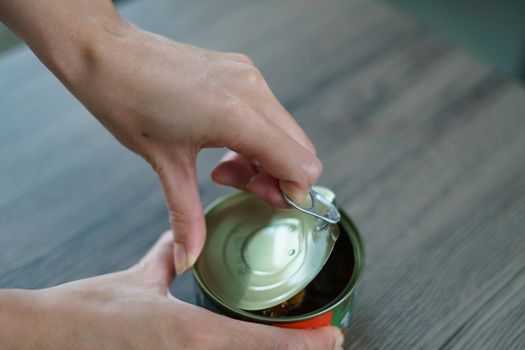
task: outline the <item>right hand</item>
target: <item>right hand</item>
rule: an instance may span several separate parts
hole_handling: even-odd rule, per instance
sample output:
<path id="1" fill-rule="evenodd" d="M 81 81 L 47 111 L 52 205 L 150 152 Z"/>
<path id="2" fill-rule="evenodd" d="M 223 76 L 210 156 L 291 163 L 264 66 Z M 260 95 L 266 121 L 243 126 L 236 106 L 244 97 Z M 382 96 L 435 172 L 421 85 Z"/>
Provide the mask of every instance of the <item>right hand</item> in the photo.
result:
<path id="1" fill-rule="evenodd" d="M 208 147 L 226 147 L 231 150 L 212 172 L 212 179 L 216 182 L 252 192 L 275 206 L 287 207 L 282 195 L 283 191 L 301 203 L 322 172 L 322 165 L 316 155 L 315 148 L 303 131 L 272 93 L 265 80 L 249 58 L 240 54 L 216 52 L 176 42 L 141 30 L 118 19 L 110 25 L 111 31 L 94 40 L 95 44 L 84 51 L 85 68 L 77 70 L 75 76 L 68 84 L 73 92 L 124 145 L 143 156 L 156 171 L 163 186 L 175 241 L 175 265 L 177 273 L 181 273 L 194 263 L 205 242 L 205 226 L 196 173 L 196 158 L 200 149 Z"/>
<path id="2" fill-rule="evenodd" d="M 31 1 L 5 0 L 0 2 L 0 18 L 14 29 L 68 88 L 101 122 L 122 144 L 142 156 L 156 171 L 163 186 L 175 242 L 175 265 L 177 273 L 181 273 L 194 263 L 205 242 L 205 226 L 196 173 L 196 160 L 199 150 L 208 147 L 226 147 L 236 153 L 229 153 L 212 173 L 213 180 L 219 183 L 250 191 L 276 206 L 287 207 L 281 192 L 285 192 L 298 202 L 302 202 L 322 171 L 322 165 L 310 140 L 273 94 L 259 71 L 248 57 L 241 54 L 212 51 L 181 43 L 141 30 L 125 21 L 109 0 L 76 1 L 71 0 Z"/>

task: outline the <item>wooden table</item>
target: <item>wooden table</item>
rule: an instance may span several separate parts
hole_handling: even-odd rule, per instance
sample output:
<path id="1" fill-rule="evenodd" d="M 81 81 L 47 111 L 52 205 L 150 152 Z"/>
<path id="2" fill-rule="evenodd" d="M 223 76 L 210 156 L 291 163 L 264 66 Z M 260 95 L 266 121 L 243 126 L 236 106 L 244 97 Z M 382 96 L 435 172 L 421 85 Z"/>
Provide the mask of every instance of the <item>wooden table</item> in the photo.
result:
<path id="1" fill-rule="evenodd" d="M 272 88 L 315 142 L 326 169 L 320 182 L 334 189 L 342 206 L 355 219 L 366 241 L 367 264 L 355 311 L 348 349 L 413 349 L 417 348 L 502 349 L 525 348 L 525 90 L 382 4 L 367 0 L 275 0 L 267 1 L 223 0 L 139 0 L 123 4 L 121 13 L 141 27 L 183 41 L 214 49 L 249 53 L 266 76 Z M 119 145 L 60 84 L 25 47 L 5 53 L 0 60 L 0 287 L 38 288 L 125 268 L 136 261 L 168 226 L 161 188 L 146 163 Z M 199 160 L 202 198 L 207 203 L 226 191 L 210 182 L 208 173 L 221 150 L 204 151 Z M 186 275 L 175 282 L 174 292 L 191 301 L 191 281 Z"/>

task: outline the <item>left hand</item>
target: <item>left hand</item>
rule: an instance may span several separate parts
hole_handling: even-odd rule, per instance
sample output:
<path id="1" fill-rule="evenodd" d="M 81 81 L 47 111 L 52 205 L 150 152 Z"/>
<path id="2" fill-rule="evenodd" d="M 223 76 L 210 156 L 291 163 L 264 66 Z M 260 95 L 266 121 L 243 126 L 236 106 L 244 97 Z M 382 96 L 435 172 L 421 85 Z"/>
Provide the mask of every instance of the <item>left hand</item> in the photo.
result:
<path id="1" fill-rule="evenodd" d="M 67 349 L 71 350 L 96 349 L 125 350 L 146 349 L 165 350 L 192 349 L 206 350 L 211 349 L 250 349 L 254 350 L 277 349 L 339 349 L 343 339 L 339 330 L 333 327 L 305 330 L 287 329 L 234 320 L 181 301 L 171 295 L 169 289 L 174 276 L 173 261 L 173 236 L 168 232 L 162 236 L 155 245 L 138 264 L 127 270 L 119 272 L 72 282 L 48 289 L 33 291 L 0 291 L 0 341 L 3 349 Z"/>

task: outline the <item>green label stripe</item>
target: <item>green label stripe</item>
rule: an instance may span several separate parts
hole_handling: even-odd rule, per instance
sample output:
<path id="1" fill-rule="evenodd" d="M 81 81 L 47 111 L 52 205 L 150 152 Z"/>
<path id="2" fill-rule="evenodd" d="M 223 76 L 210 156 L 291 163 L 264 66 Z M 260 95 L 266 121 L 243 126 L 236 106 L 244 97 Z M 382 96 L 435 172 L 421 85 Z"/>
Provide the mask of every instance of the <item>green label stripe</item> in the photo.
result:
<path id="1" fill-rule="evenodd" d="M 331 325 L 335 326 L 342 329 L 348 328 L 350 326 L 352 314 L 353 298 L 353 293 L 351 296 L 347 296 L 345 300 L 339 305 L 333 309 L 332 321 Z"/>

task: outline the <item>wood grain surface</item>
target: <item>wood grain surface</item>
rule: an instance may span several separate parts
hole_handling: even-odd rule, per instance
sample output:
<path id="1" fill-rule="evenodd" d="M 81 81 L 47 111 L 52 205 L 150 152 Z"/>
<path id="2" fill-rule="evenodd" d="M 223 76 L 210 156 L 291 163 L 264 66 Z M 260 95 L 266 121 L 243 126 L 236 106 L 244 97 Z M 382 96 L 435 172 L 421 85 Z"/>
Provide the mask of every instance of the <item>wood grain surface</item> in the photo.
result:
<path id="1" fill-rule="evenodd" d="M 279 98 L 303 126 L 316 145 L 326 168 L 320 183 L 333 189 L 345 210 L 353 217 L 365 238 L 367 262 L 346 349 L 525 349 L 525 92 L 521 86 L 506 79 L 380 3 L 367 0 L 273 0 L 267 1 L 215 0 L 138 0 L 122 4 L 122 14 L 141 27 L 186 42 L 214 49 L 247 53 L 255 60 Z M 118 144 L 25 47 L 5 52 L 0 59 L 0 287 L 41 288 L 133 265 L 168 225 L 162 193 L 155 176 L 146 163 Z M 210 182 L 209 172 L 222 150 L 203 151 L 199 159 L 200 190 L 205 204 L 227 191 Z M 174 293 L 190 301 L 193 287 L 188 274 L 175 280 Z"/>

